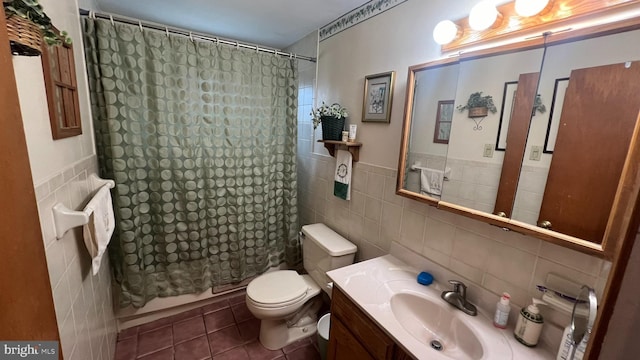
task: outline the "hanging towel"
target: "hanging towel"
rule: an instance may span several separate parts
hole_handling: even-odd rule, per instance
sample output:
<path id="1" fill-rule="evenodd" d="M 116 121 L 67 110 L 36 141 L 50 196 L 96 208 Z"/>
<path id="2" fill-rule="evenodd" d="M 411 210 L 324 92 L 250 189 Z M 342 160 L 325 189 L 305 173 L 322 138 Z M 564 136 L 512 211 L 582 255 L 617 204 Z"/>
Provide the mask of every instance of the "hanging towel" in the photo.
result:
<path id="1" fill-rule="evenodd" d="M 336 156 L 337 161 L 336 166 L 334 186 L 334 195 L 342 199 L 346 200 L 350 200 L 350 188 L 352 169 L 352 156 L 350 152 L 343 150 L 338 150 Z"/>
<path id="2" fill-rule="evenodd" d="M 420 168 L 421 177 L 420 178 L 421 194 L 427 195 L 431 195 L 440 196 L 442 192 L 442 185 L 445 177 L 445 173 L 440 170 L 428 168 Z"/>
<path id="3" fill-rule="evenodd" d="M 85 214 L 89 215 L 89 222 L 83 226 L 84 241 L 88 251 L 92 259 L 92 269 L 93 275 L 97 274 L 104 254 L 115 228 L 115 220 L 111 196 L 108 185 L 103 185 L 97 192 L 84 209 Z"/>

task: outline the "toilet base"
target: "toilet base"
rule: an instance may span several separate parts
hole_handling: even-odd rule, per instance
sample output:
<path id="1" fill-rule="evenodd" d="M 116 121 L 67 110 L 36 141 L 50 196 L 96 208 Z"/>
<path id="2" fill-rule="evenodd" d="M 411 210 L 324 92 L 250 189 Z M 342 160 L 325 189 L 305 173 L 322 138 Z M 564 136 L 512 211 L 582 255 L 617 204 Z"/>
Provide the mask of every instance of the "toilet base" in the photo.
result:
<path id="1" fill-rule="evenodd" d="M 296 341 L 313 335 L 317 333 L 317 313 L 322 302 L 317 298 L 312 301 L 311 307 L 307 308 L 304 315 L 300 316 L 299 315 L 289 319 L 275 320 L 269 320 L 263 319 L 261 322 L 259 340 L 264 347 L 270 350 L 278 350 Z M 295 323 L 291 324 L 292 319 Z"/>

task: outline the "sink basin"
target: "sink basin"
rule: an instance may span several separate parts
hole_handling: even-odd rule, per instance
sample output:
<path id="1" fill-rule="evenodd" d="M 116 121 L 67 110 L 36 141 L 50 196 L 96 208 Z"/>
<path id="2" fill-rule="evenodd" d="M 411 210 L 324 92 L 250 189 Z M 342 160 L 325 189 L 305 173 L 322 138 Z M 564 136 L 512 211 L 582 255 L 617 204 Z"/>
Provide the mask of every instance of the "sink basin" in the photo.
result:
<path id="1" fill-rule="evenodd" d="M 435 352 L 453 359 L 480 359 L 484 357 L 484 349 L 479 339 L 461 317 L 467 315 L 455 313 L 456 309 L 441 301 L 410 293 L 397 293 L 391 296 L 390 305 L 393 315 L 402 327 L 417 340 L 429 347 Z"/>

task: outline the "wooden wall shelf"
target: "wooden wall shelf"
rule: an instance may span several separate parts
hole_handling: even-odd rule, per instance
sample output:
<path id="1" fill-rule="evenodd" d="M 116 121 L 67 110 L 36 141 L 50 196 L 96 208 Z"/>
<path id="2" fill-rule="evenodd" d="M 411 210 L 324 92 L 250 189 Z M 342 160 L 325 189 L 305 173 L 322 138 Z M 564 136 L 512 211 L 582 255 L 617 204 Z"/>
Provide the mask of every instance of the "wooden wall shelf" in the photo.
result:
<path id="1" fill-rule="evenodd" d="M 345 146 L 352 155 L 354 163 L 355 162 L 359 161 L 359 150 L 363 143 L 357 142 L 347 142 L 332 140 L 318 140 L 318 142 L 324 143 L 325 148 L 326 148 L 331 156 L 335 157 L 335 152 L 336 148 L 341 146 Z"/>

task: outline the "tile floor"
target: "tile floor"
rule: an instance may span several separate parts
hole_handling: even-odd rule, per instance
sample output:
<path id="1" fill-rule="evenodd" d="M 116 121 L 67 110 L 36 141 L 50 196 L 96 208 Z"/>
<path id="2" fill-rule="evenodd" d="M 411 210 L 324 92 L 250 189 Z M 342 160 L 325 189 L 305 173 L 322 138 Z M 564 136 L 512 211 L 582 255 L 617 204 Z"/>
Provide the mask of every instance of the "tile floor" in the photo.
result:
<path id="1" fill-rule="evenodd" d="M 268 360 L 319 360 L 320 356 L 317 348 L 315 335 L 291 344 L 280 350 L 272 351 L 263 347 L 258 340 L 260 321 L 251 314 L 246 307 L 244 293 L 170 317 L 161 319 L 132 328 L 126 329 L 119 333 L 114 360 Z"/>

